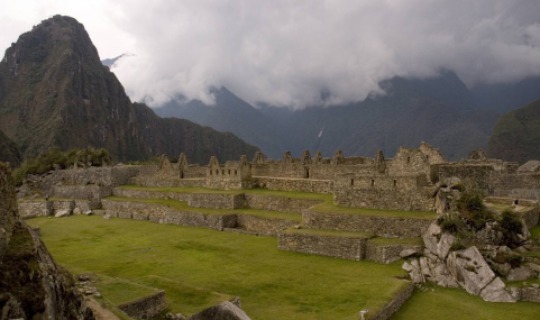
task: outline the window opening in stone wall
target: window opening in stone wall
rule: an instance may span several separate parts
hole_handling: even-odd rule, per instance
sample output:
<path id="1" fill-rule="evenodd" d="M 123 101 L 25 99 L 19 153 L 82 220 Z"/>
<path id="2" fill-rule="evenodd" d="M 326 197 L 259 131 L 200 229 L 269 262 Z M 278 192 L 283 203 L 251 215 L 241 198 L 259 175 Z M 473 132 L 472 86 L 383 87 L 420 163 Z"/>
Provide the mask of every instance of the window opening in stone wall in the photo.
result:
<path id="1" fill-rule="evenodd" d="M 228 175 L 231 175 L 231 171 L 232 170 L 228 169 Z"/>
<path id="2" fill-rule="evenodd" d="M 210 170 L 210 176 L 212 176 L 212 170 Z"/>
<path id="3" fill-rule="evenodd" d="M 409 164 L 410 162 L 410 157 L 408 156 L 406 160 L 406 163 Z"/>
<path id="4" fill-rule="evenodd" d="M 371 181 L 371 186 L 373 187 L 375 183 L 375 181 L 373 178 Z"/>
<path id="5" fill-rule="evenodd" d="M 304 178 L 307 178 L 305 179 L 309 178 L 309 168 L 305 167 L 304 170 Z"/>
<path id="6" fill-rule="evenodd" d="M 225 175 L 225 171 L 226 170 L 222 169 L 222 175 Z"/>
<path id="7" fill-rule="evenodd" d="M 216 169 L 216 175 L 219 175 L 219 171 L 220 170 Z"/>
<path id="8" fill-rule="evenodd" d="M 354 184 L 354 179 L 350 179 L 350 186 L 353 186 Z"/>
<path id="9" fill-rule="evenodd" d="M 397 185 L 397 180 L 393 180 L 393 183 L 394 189 Z"/>
<path id="10" fill-rule="evenodd" d="M 235 168 L 234 173 L 234 175 L 237 175 L 237 170 Z"/>

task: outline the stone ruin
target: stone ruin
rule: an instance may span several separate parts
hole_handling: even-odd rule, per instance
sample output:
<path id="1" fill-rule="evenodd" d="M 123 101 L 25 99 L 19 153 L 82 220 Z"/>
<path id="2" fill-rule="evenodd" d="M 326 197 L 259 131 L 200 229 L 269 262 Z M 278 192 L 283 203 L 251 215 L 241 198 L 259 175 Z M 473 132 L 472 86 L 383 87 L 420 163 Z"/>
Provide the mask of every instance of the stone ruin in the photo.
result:
<path id="1" fill-rule="evenodd" d="M 228 161 L 222 165 L 216 157 L 211 157 L 208 165 L 189 164 L 185 155 L 181 154 L 176 163 L 172 163 L 164 156 L 159 166 L 150 169 L 134 178 L 135 184 L 155 186 L 203 187 L 227 190 L 237 190 L 255 188 L 265 188 L 273 190 L 333 193 L 335 205 L 354 208 L 431 211 L 436 209 L 434 201 L 435 196 L 441 202 L 444 191 L 440 190 L 438 182 L 455 177 L 461 181 L 470 181 L 483 190 L 486 195 L 519 199 L 540 200 L 540 173 L 537 166 L 527 164 L 518 169 L 517 163 L 510 163 L 494 159 L 488 159 L 479 151 L 472 153 L 469 159 L 459 162 L 447 162 L 439 151 L 426 143 L 422 143 L 417 149 L 401 147 L 393 158 L 386 158 L 382 151 L 377 152 L 374 158 L 360 157 L 346 157 L 338 150 L 332 158 L 323 158 L 319 152 L 313 159 L 308 151 L 304 151 L 300 158 L 294 158 L 289 151 L 285 152 L 282 160 L 267 159 L 261 152 L 257 152 L 251 162 L 243 155 L 239 161 Z"/>
<path id="2" fill-rule="evenodd" d="M 447 162 L 437 149 L 423 142 L 418 148 L 401 147 L 393 158 L 387 158 L 381 150 L 372 157 L 346 157 L 338 150 L 332 158 L 325 158 L 318 152 L 313 158 L 308 150 L 297 159 L 289 152 L 285 152 L 281 160 L 268 159 L 263 153 L 257 152 L 251 161 L 245 155 L 236 161 L 221 162 L 213 156 L 207 165 L 191 164 L 183 153 L 174 161 L 163 155 L 159 164 L 143 166 L 118 166 L 54 171 L 43 177 L 29 177 L 28 184 L 34 184 L 44 194 L 59 198 L 76 199 L 67 203 L 31 200 L 18 201 L 28 218 L 40 210 L 48 216 L 61 210 L 87 212 L 107 206 L 121 218 L 123 210 L 128 218 L 163 222 L 166 216 L 175 214 L 103 200 L 114 192 L 116 186 L 131 184 L 150 187 L 200 187 L 225 190 L 239 190 L 261 188 L 270 190 L 327 193 L 332 194 L 335 205 L 344 207 L 412 211 L 434 211 L 443 219 L 455 218 L 458 210 L 456 206 L 465 185 L 473 186 L 487 196 L 528 203 L 529 211 L 523 214 L 524 224 L 529 228 L 538 224 L 539 217 L 538 204 L 540 197 L 540 166 L 534 161 L 521 166 L 495 159 L 488 159 L 480 152 L 473 153 L 469 159 L 458 162 Z M 381 219 L 356 215 L 337 215 L 333 213 L 317 213 L 305 208 L 298 210 L 302 217 L 302 226 L 311 229 L 324 229 L 368 232 L 377 236 L 402 238 L 421 237 L 425 246 L 373 246 L 368 238 L 351 238 L 349 246 L 336 256 L 353 260 L 371 259 L 387 264 L 401 257 L 406 260 L 403 266 L 415 283 L 432 282 L 448 287 L 460 287 L 489 301 L 540 301 L 540 293 L 536 287 L 507 288 L 501 279 L 521 279 L 538 276 L 540 272 L 539 262 L 527 261 L 519 267 L 494 266 L 498 252 L 511 256 L 517 250 L 526 250 L 527 236 L 524 228 L 522 249 L 504 247 L 499 243 L 483 242 L 460 248 L 459 237 L 443 230 L 438 222 L 396 218 Z M 293 225 L 272 225 L 251 221 L 249 223 L 272 232 L 267 235 L 279 236 L 281 249 L 335 256 L 336 243 L 345 243 L 342 236 L 337 242 L 325 236 L 278 231 Z M 257 200 L 240 193 L 232 196 L 214 195 L 162 195 L 168 197 L 176 197 L 194 207 L 235 208 L 255 205 Z M 249 218 L 228 214 L 216 217 L 215 223 L 207 217 L 196 217 L 212 228 L 222 230 L 243 224 L 248 225 Z M 171 223 L 191 225 L 192 221 L 179 220 L 176 215 Z M 495 230 L 490 226 L 481 232 L 488 233 Z"/>

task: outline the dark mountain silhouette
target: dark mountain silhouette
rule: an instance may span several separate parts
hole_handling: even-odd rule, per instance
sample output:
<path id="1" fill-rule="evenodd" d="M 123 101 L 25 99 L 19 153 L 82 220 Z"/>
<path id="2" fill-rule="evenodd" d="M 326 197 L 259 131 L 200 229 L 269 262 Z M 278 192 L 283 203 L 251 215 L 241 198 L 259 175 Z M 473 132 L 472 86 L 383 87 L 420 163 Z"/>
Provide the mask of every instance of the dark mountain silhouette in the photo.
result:
<path id="1" fill-rule="evenodd" d="M 471 93 L 477 106 L 502 113 L 505 113 L 530 103 L 540 98 L 540 76 L 530 77 L 514 83 L 480 85 L 471 89 Z"/>
<path id="2" fill-rule="evenodd" d="M 146 159 L 155 155 L 165 153 L 175 157 L 183 151 L 191 161 L 207 162 L 211 155 L 216 155 L 220 160 L 237 159 L 243 154 L 253 155 L 257 148 L 247 144 L 231 134 L 225 134 L 195 124 L 187 120 L 159 118 L 145 105 L 131 103 L 122 86 L 108 67 L 102 65 L 97 52 L 83 26 L 73 18 L 62 16 L 55 16 L 44 21 L 30 31 L 20 36 L 17 42 L 8 49 L 0 65 L 0 129 L 17 144 L 24 157 L 34 156 L 54 146 L 64 149 L 88 147 L 102 147 L 108 149 L 114 158 L 121 161 Z"/>
<path id="3" fill-rule="evenodd" d="M 503 159 L 509 161 L 515 161 L 521 163 L 534 159 L 540 159 L 540 99 L 525 106 L 507 113 L 498 120 L 492 135 L 489 141 L 488 150 L 489 156 Z"/>
<path id="4" fill-rule="evenodd" d="M 0 131 L 0 162 L 8 162 L 13 166 L 17 166 L 21 161 L 21 156 L 19 151 L 15 143 L 8 138 L 4 133 Z"/>

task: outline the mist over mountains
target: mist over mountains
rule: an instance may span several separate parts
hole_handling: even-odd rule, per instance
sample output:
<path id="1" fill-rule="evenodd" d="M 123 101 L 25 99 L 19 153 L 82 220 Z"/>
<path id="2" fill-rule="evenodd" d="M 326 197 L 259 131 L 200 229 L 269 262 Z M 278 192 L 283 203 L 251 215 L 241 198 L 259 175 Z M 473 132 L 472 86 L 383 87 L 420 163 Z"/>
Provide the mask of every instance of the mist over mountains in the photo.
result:
<path id="1" fill-rule="evenodd" d="M 540 98 L 540 77 L 530 78 L 516 83 L 501 85 L 483 85 L 469 90 L 454 72 L 443 70 L 435 77 L 423 79 L 410 79 L 397 77 L 381 82 L 380 86 L 385 90 L 385 94 L 369 96 L 365 101 L 330 107 L 314 106 L 300 110 L 259 105 L 255 107 L 240 98 L 226 88 L 212 89 L 211 93 L 215 99 L 215 105 L 208 105 L 199 100 L 186 101 L 181 99 L 174 100 L 155 110 L 159 116 L 186 118 L 202 125 L 207 125 L 222 131 L 230 131 L 250 143 L 257 145 L 272 158 L 280 158 L 284 151 L 289 150 L 298 156 L 303 150 L 320 151 L 328 157 L 339 149 L 350 155 L 373 155 L 379 149 L 392 156 L 399 146 L 417 146 L 422 140 L 439 148 L 450 159 L 457 160 L 464 157 L 473 150 L 486 148 L 494 126 L 499 116 L 528 102 Z"/>

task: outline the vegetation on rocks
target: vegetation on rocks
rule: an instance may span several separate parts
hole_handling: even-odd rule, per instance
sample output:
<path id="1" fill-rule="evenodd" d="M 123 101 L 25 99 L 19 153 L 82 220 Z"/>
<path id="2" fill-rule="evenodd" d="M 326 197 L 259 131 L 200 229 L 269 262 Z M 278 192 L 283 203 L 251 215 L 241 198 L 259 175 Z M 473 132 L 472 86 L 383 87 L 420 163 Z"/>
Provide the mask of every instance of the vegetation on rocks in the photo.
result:
<path id="1" fill-rule="evenodd" d="M 66 151 L 62 151 L 58 148 L 50 148 L 47 152 L 43 153 L 36 157 L 25 160 L 18 168 L 13 171 L 13 175 L 15 183 L 20 186 L 28 174 L 42 174 L 55 169 L 64 169 L 73 166 L 81 167 L 100 166 L 110 164 L 111 160 L 111 157 L 108 151 L 102 148 L 93 148 L 73 149 Z"/>

